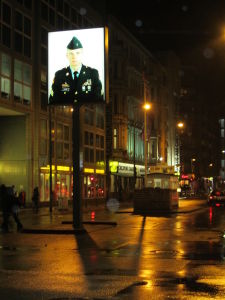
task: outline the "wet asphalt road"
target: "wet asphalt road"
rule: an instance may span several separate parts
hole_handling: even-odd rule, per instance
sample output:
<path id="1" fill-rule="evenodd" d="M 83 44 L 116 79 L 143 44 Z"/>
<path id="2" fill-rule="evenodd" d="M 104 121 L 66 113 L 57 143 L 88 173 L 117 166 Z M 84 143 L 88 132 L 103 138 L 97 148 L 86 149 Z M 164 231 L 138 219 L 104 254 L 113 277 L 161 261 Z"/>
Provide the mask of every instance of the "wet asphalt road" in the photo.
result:
<path id="1" fill-rule="evenodd" d="M 53 234 L 19 233 L 15 232 L 15 225 L 11 223 L 11 232 L 6 234 L 0 233 L 0 300 L 11 299 L 59 299 L 144 299 L 225 299 L 225 239 L 223 235 L 225 228 L 225 208 L 208 208 L 205 200 L 181 200 L 180 205 L 185 210 L 169 215 L 160 214 L 148 216 L 134 215 L 131 208 L 114 213 L 104 210 L 94 210 L 90 212 L 84 213 L 84 220 L 116 222 L 117 226 L 105 223 L 99 225 L 85 224 L 86 233 L 78 234 Z M 21 211 L 21 218 L 25 228 L 50 228 L 71 229 L 71 224 L 61 224 L 71 220 L 72 216 L 68 213 L 61 214 L 55 209 L 52 217 L 48 215 L 48 210 L 44 209 L 35 215 L 31 210 Z"/>

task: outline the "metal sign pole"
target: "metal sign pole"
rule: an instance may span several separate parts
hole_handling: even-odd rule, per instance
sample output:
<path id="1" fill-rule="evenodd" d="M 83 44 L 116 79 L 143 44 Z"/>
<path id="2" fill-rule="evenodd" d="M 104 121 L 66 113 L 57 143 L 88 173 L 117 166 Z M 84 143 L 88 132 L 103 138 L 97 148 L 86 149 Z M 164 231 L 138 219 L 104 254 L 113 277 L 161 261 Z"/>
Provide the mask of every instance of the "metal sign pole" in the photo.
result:
<path id="1" fill-rule="evenodd" d="M 49 186 L 49 210 L 51 214 L 52 212 L 52 202 L 53 198 L 52 185 L 52 122 L 51 111 L 52 109 L 50 105 L 49 107 L 49 161 L 50 169 Z"/>
<path id="2" fill-rule="evenodd" d="M 74 229 L 81 229 L 83 225 L 82 222 L 82 215 L 81 194 L 81 189 L 80 168 L 80 105 L 76 103 L 74 103 L 73 108 L 73 127 L 72 131 L 73 151 L 73 225 Z"/>

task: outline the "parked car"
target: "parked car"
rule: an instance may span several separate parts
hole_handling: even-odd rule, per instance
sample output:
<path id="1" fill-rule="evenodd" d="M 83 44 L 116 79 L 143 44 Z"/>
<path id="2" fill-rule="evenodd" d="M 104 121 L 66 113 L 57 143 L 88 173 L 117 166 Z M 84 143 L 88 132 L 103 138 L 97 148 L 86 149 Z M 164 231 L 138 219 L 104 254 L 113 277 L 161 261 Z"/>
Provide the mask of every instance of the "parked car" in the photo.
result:
<path id="1" fill-rule="evenodd" d="M 212 190 L 214 191 L 210 192 L 210 193 L 208 197 L 208 205 L 213 206 L 224 206 L 225 204 L 225 191 Z"/>

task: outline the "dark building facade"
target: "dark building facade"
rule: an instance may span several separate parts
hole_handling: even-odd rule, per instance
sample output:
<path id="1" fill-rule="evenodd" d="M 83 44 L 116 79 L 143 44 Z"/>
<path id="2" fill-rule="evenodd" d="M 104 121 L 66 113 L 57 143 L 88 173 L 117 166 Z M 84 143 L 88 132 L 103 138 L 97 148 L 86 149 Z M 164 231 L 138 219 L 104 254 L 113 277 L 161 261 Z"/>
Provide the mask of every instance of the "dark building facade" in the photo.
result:
<path id="1" fill-rule="evenodd" d="M 17 190 L 24 189 L 30 202 L 33 187 L 39 186 L 42 203 L 49 201 L 50 189 L 50 174 L 49 170 L 50 158 L 50 144 L 52 151 L 52 187 L 55 201 L 61 197 L 70 199 L 72 195 L 72 107 L 48 107 L 47 79 L 48 49 L 48 32 L 53 31 L 98 27 L 105 26 L 106 18 L 95 11 L 83 1 L 59 1 L 49 0 L 35 1 L 17 0 L 5 1 L 0 1 L 1 8 L 0 63 L 1 90 L 0 105 L 0 182 L 9 185 L 14 184 Z M 136 170 L 136 182 L 135 187 L 142 187 L 145 168 L 149 173 L 151 166 L 162 165 L 174 166 L 174 155 L 175 140 L 174 129 L 168 128 L 168 112 L 170 116 L 170 127 L 175 125 L 171 123 L 175 110 L 168 110 L 172 100 L 171 93 L 174 89 L 168 86 L 168 70 L 115 19 L 108 16 L 107 25 L 109 29 L 109 105 L 98 105 L 92 104 L 82 106 L 80 114 L 81 123 L 80 144 L 82 195 L 83 199 L 89 200 L 106 198 L 106 194 L 113 195 L 121 190 L 125 196 L 134 186 L 134 170 Z M 145 113 L 142 106 L 145 101 L 152 102 L 152 110 L 146 113 L 146 124 L 144 119 Z M 142 139 L 146 130 L 146 140 Z"/>

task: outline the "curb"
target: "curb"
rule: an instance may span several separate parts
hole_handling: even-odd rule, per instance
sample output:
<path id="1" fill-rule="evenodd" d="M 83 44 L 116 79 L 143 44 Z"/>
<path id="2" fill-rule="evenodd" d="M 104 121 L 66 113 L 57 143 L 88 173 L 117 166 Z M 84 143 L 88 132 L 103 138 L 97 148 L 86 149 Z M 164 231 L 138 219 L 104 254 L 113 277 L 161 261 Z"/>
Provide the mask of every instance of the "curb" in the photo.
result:
<path id="1" fill-rule="evenodd" d="M 84 221 L 81 223 L 91 225 L 108 225 L 117 226 L 117 222 L 107 221 Z M 73 224 L 73 222 L 71 221 L 62 221 L 61 224 Z"/>
<path id="2" fill-rule="evenodd" d="M 20 233 L 35 234 L 75 234 L 73 235 L 82 234 L 86 234 L 87 232 L 84 228 L 78 229 L 42 229 L 38 228 L 34 229 L 24 228 L 24 229 L 20 231 Z"/>

